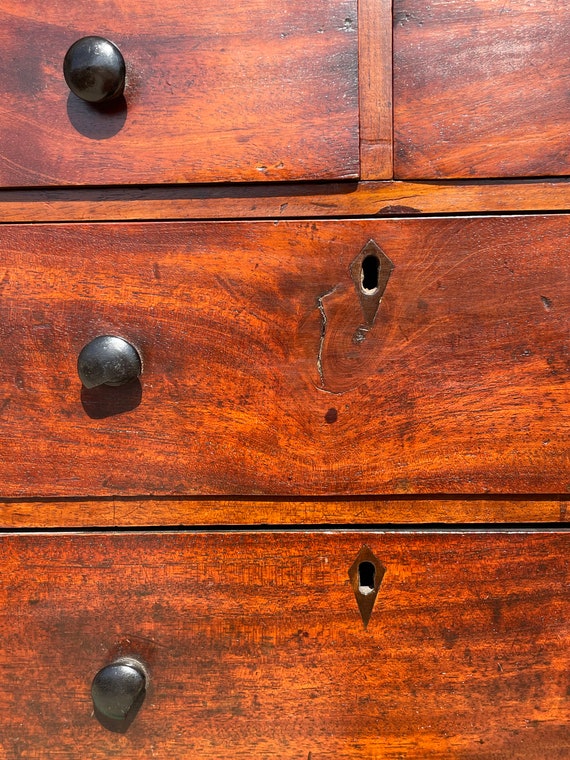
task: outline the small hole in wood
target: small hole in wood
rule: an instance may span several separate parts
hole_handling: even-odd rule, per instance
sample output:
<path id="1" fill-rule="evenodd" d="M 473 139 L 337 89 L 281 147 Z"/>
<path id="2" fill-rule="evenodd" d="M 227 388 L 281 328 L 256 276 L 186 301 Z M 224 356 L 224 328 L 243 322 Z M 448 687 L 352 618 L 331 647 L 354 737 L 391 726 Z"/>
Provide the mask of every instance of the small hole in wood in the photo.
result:
<path id="1" fill-rule="evenodd" d="M 361 286 L 362 292 L 366 295 L 372 295 L 377 292 L 379 283 L 380 259 L 375 255 L 367 255 L 363 260 L 361 266 Z"/>
<path id="2" fill-rule="evenodd" d="M 375 581 L 376 569 L 373 563 L 365 561 L 358 564 L 358 576 L 359 592 L 364 595 L 367 595 L 373 593 L 375 589 Z"/>

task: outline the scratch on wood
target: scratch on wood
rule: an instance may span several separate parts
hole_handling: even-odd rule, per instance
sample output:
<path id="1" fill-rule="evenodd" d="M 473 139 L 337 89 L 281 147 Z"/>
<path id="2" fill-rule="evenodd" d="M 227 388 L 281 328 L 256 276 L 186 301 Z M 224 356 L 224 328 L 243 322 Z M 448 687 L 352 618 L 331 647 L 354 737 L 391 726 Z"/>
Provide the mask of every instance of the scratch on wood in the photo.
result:
<path id="1" fill-rule="evenodd" d="M 8 270 L 6 270 L 2 279 L 0 283 L 0 294 L 1 294 L 7 284 L 8 285 L 10 282 L 10 274 Z"/>
<path id="2" fill-rule="evenodd" d="M 324 341 L 326 336 L 327 321 L 327 317 L 323 302 L 325 298 L 330 296 L 338 289 L 338 285 L 335 285 L 332 289 L 328 291 L 321 296 L 317 298 L 318 309 L 321 315 L 321 332 L 317 360 L 317 368 L 321 387 L 325 388 L 326 385 L 324 375 L 322 363 L 322 357 L 324 345 Z"/>

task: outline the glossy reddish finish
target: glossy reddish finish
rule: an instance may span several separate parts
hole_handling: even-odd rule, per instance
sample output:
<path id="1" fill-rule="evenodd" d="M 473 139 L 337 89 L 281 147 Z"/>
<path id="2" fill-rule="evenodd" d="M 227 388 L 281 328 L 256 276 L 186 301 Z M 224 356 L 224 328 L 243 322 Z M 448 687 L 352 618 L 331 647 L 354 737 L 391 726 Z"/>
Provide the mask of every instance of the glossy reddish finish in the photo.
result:
<path id="1" fill-rule="evenodd" d="M 457 177 L 479 178 L 570 175 L 570 99 L 568 95 L 568 49 L 570 45 L 570 19 L 562 4 L 553 0 L 394 0 L 394 90 L 395 176 L 402 179 Z"/>
<path id="2" fill-rule="evenodd" d="M 565 251 L 570 241 L 567 216 L 263 223 L 180 223 L 2 226 L 0 233 L 4 269 L 0 319 L 2 333 L 0 455 L 2 496 L 55 496 L 218 494 L 327 495 L 439 493 L 565 494 L 570 478 L 568 458 L 568 287 Z M 99 334 L 118 334 L 136 346 L 143 358 L 142 379 L 122 388 L 81 389 L 75 362 L 83 345 Z M 373 238 L 395 265 L 374 323 L 369 325 L 349 268 L 369 240 Z"/>
<path id="3" fill-rule="evenodd" d="M 565 760 L 570 754 L 568 723 L 568 534 L 561 531 L 462 531 L 460 524 L 568 522 L 570 478 L 568 427 L 568 216 L 522 216 L 570 208 L 570 183 L 549 174 L 568 174 L 567 15 L 553 0 L 395 2 L 397 172 L 420 181 L 356 182 L 392 178 L 392 2 L 357 0 L 198 2 L 123 0 L 67 3 L 1 2 L 0 185 L 0 221 L 0 244 L 0 527 L 61 529 L 53 534 L 0 535 L 0 760 L 268 760 L 442 760 Z M 68 95 L 60 70 L 65 49 L 83 34 L 108 34 L 126 54 L 128 69 L 126 100 L 101 114 Z M 145 702 L 126 734 L 109 733 L 95 720 L 89 692 L 94 673 L 120 656 L 141 660 L 151 673 Z M 144 356 L 142 381 L 121 389 L 81 390 L 75 367 L 78 351 L 95 335 L 113 331 L 135 342 Z M 395 264 L 380 308 L 362 308 L 354 262 L 372 237 Z M 360 589 L 359 557 L 377 563 L 372 597 Z M 175 533 L 157 526 L 208 526 L 208 532 Z M 468 214 L 520 212 L 519 218 L 469 218 Z M 361 527 L 406 523 L 401 533 Z M 502 177 L 493 181 L 450 181 L 446 177 Z M 114 526 L 148 529 L 143 533 L 113 532 Z"/>
<path id="4" fill-rule="evenodd" d="M 0 186 L 87 185 L 327 179 L 357 177 L 359 166 L 358 113 L 358 26 L 356 0 L 271 0 L 243 0 L 234 4 L 219 0 L 194 0 L 190 6 L 181 0 L 124 0 L 81 2 L 10 0 L 0 5 L 3 56 L 0 65 Z M 67 49 L 79 38 L 93 34 L 106 37 L 117 45 L 128 64 L 125 97 L 99 109 L 70 94 L 63 77 L 62 66 Z"/>
<path id="5" fill-rule="evenodd" d="M 408 533 L 348 532 L 316 533 L 218 533 L 206 534 L 109 534 L 1 537 L 3 564 L 0 591 L 0 624 L 3 645 L 0 651 L 0 745 L 6 758 L 93 758 L 219 760 L 323 758 L 327 760 L 372 760 L 379 757 L 436 758 L 512 758 L 565 760 L 570 750 L 566 688 L 569 650 L 568 533 Z M 91 714 L 90 683 L 97 670 L 120 656 L 138 657 L 151 673 L 146 699 L 126 734 L 106 732 Z M 364 545 L 386 569 L 366 630 L 348 572 Z"/>

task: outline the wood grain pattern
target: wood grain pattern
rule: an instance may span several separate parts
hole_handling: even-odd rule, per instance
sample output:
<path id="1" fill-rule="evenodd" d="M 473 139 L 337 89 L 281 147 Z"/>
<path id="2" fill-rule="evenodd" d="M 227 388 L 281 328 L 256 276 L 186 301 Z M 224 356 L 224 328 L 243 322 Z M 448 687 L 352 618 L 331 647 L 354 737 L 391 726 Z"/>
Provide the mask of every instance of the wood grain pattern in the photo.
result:
<path id="1" fill-rule="evenodd" d="M 375 760 L 379 758 L 512 758 L 564 760 L 569 750 L 567 679 L 569 650 L 568 533 L 271 533 L 170 534 L 13 535 L 0 538 L 3 556 L 0 615 L 3 645 L 0 651 L 0 747 L 4 760 L 75 760 L 79 757 L 140 759 L 237 760 L 320 758 L 324 760 Z M 89 689 L 95 672 L 119 655 L 140 657 L 149 668 L 151 678 L 145 702 L 126 734 L 106 732 L 93 717 Z M 365 544 L 387 569 L 366 631 L 363 626 L 347 571 Z"/>
<path id="2" fill-rule="evenodd" d="M 180 0 L 114 0 L 112 7 L 104 0 L 71 3 L 55 0 L 47 5 L 41 0 L 6 0 L 0 4 L 0 39 L 4 53 L 0 70 L 0 186 L 80 185 L 328 179 L 358 176 L 359 158 L 356 0 L 313 0 L 309 3 L 290 0 L 245 0 L 231 5 L 222 0 L 194 0 L 191 10 Z M 62 75 L 63 58 L 71 43 L 88 34 L 107 36 L 119 46 L 127 62 L 126 100 L 100 110 L 70 95 Z"/>
<path id="3" fill-rule="evenodd" d="M 65 221 L 110 221 L 127 220 L 275 218 L 370 216 L 385 217 L 459 213 L 565 211 L 570 207 L 570 182 L 562 179 L 543 180 L 516 180 L 489 182 L 369 182 L 355 183 L 246 185 L 222 186 L 54 189 L 17 191 L 0 191 L 0 222 Z"/>
<path id="4" fill-rule="evenodd" d="M 553 0 L 440 0 L 428 3 L 423 0 L 394 0 L 394 92 L 395 176 L 400 178 L 485 177 L 569 175 L 570 169 L 568 74 L 567 51 L 570 44 L 570 22 L 561 5 Z"/>
<path id="5" fill-rule="evenodd" d="M 359 0 L 359 91 L 360 113 L 360 179 L 367 180 L 390 179 L 393 175 L 393 125 L 392 102 L 392 0 Z"/>
<path id="6" fill-rule="evenodd" d="M 329 525 L 422 525 L 478 524 L 565 523 L 570 521 L 570 499 L 567 495 L 554 498 L 521 497 L 517 498 L 445 498 L 435 495 L 429 498 L 349 498 L 324 500 L 317 498 L 290 499 L 276 498 L 269 499 L 180 497 L 176 498 L 122 497 L 91 499 L 53 499 L 0 501 L 0 529 L 99 528 L 125 527 L 196 526 Z"/>
<path id="7" fill-rule="evenodd" d="M 566 493 L 569 486 L 568 410 L 568 217 L 547 216 L 282 223 L 169 223 L 84 225 L 4 225 L 0 230 L 2 256 L 0 473 L 3 497 L 127 495 L 259 495 Z M 118 389 L 81 390 L 75 360 L 82 346 L 98 334 L 119 334 L 140 348 L 145 368 L 141 381 Z M 396 265 L 373 326 L 365 324 L 356 285 L 350 277 L 350 264 L 372 237 Z"/>

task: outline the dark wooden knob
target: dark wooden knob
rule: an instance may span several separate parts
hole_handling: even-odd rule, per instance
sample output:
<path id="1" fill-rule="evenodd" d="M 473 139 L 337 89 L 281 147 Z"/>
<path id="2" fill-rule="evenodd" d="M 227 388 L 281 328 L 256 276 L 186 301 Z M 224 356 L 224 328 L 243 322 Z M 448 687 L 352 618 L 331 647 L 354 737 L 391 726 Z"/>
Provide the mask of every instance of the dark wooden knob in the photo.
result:
<path id="1" fill-rule="evenodd" d="M 127 720 L 132 711 L 138 709 L 144 698 L 146 687 L 146 674 L 142 665 L 132 660 L 119 660 L 104 667 L 98 672 L 92 682 L 91 693 L 95 709 L 99 717 L 114 721 L 123 721 Z"/>
<path id="2" fill-rule="evenodd" d="M 142 362 L 138 352 L 130 343 L 119 337 L 106 335 L 97 337 L 84 346 L 79 355 L 77 366 L 79 376 L 85 388 L 93 388 L 100 385 L 120 386 L 132 381 L 142 373 Z"/>
<path id="3" fill-rule="evenodd" d="M 110 41 L 104 38 L 96 36 L 90 36 L 79 39 L 71 46 L 66 54 L 63 65 L 63 71 L 66 83 L 74 94 L 85 101 L 92 103 L 103 103 L 119 97 L 123 94 L 126 72 L 125 61 L 119 49 Z"/>

